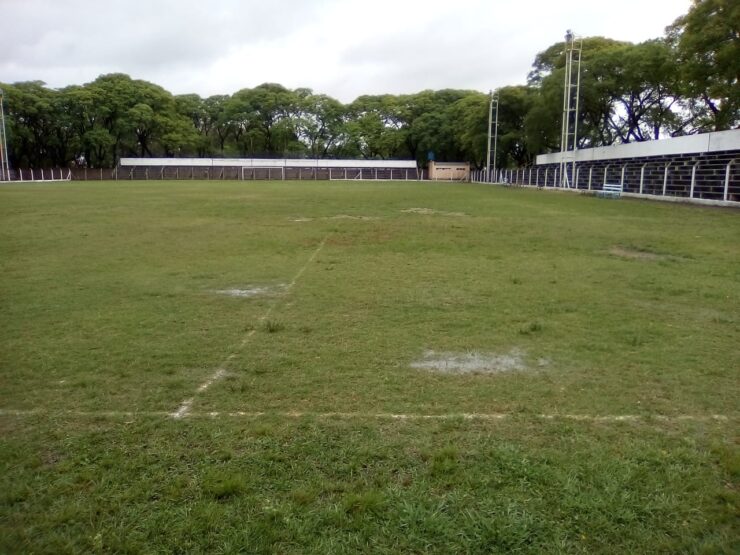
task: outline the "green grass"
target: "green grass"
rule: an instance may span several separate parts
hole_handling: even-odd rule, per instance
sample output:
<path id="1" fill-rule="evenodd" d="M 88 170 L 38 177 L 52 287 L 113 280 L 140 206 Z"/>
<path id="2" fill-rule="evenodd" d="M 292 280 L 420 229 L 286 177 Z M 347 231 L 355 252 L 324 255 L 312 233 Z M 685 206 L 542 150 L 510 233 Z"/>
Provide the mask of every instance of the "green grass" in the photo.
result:
<path id="1" fill-rule="evenodd" d="M 738 402 L 740 391 L 740 218 L 737 211 L 458 184 L 295 182 L 133 182 L 8 186 L 0 187 L 0 552 L 280 552 L 468 552 L 721 552 L 738 552 Z M 494 374 L 436 374 L 410 367 L 427 353 L 519 354 L 527 369 Z M 232 298 L 219 290 L 265 288 L 265 295 Z M 192 397 L 189 416 L 179 420 L 166 416 Z M 470 413 L 507 415 L 502 419 L 449 417 Z M 196 390 L 219 369 L 226 373 L 203 391 Z"/>

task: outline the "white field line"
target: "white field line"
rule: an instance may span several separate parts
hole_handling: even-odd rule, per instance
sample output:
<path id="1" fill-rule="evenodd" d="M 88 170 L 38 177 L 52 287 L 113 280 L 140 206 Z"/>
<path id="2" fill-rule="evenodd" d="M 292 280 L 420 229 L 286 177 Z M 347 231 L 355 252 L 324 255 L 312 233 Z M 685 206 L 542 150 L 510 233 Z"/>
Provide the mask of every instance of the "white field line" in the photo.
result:
<path id="1" fill-rule="evenodd" d="M 524 419 L 553 420 L 616 423 L 620 422 L 647 423 L 652 421 L 669 423 L 678 422 L 728 422 L 736 420 L 740 417 L 716 414 L 702 415 L 643 415 L 629 414 L 619 415 L 604 415 L 557 413 L 526 414 L 522 413 L 445 413 L 441 414 L 397 413 L 334 412 L 260 411 L 223 411 L 197 412 L 185 411 L 179 418 L 196 418 L 207 419 L 230 418 L 278 418 L 293 419 L 312 418 L 323 419 L 406 420 L 410 421 L 429 420 L 469 420 L 494 421 Z M 163 411 L 81 411 L 73 410 L 52 411 L 44 409 L 28 409 L 24 410 L 0 409 L 0 416 L 62 416 L 100 418 L 137 417 L 172 417 L 174 413 Z"/>
<path id="2" fill-rule="evenodd" d="M 214 383 L 224 378 L 227 374 L 226 367 L 246 345 L 254 334 L 256 333 L 256 329 L 251 329 L 243 338 L 234 351 L 229 354 L 220 365 L 196 390 L 193 396 L 182 401 L 178 408 L 169 415 L 173 418 L 181 419 L 190 413 L 192 405 L 197 395 L 204 392 Z M 305 263 L 298 271 L 289 284 L 285 287 L 285 294 L 288 294 L 325 245 L 329 235 L 326 235 Z M 263 322 L 268 319 L 279 303 L 280 299 L 276 299 L 269 307 L 263 315 L 258 318 L 259 322 Z"/>

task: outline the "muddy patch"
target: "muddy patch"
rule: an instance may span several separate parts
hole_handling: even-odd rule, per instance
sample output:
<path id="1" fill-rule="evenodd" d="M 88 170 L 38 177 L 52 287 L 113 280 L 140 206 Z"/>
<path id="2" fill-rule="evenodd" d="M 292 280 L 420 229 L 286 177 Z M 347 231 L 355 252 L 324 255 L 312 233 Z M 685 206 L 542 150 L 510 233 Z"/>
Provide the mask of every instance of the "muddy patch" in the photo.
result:
<path id="1" fill-rule="evenodd" d="M 277 284 L 279 285 L 263 286 L 252 286 L 244 288 L 238 288 L 218 290 L 213 290 L 212 293 L 220 295 L 238 298 L 248 298 L 279 295 L 286 289 L 286 284 Z"/>
<path id="2" fill-rule="evenodd" d="M 412 208 L 401 210 L 401 212 L 406 213 L 426 215 L 435 215 L 453 217 L 465 217 L 469 215 L 461 212 L 451 212 L 435 210 L 436 209 L 414 207 L 416 208 Z"/>
<path id="3" fill-rule="evenodd" d="M 524 371 L 528 369 L 523 352 L 517 349 L 512 349 L 509 353 L 503 354 L 475 352 L 460 353 L 448 352 L 440 352 L 429 350 L 425 351 L 422 359 L 411 363 L 412 368 L 443 374 L 495 374 L 511 372 Z M 540 363 L 545 361 L 542 359 L 538 362 L 538 366 L 545 366 L 550 362 Z"/>
<path id="4" fill-rule="evenodd" d="M 622 258 L 634 260 L 653 261 L 666 260 L 670 258 L 668 255 L 660 254 L 648 251 L 635 249 L 619 246 L 613 246 L 608 252 L 612 255 Z"/>

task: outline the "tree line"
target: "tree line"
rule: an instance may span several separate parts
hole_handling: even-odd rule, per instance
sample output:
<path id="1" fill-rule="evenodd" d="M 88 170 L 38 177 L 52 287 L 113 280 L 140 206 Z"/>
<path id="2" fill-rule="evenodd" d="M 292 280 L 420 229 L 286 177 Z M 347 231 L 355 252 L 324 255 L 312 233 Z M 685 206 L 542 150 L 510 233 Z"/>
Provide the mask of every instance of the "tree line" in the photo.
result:
<path id="1" fill-rule="evenodd" d="M 158 85 L 121 74 L 107 74 L 86 85 L 52 89 L 37 81 L 0 85 L 4 89 L 10 161 L 13 167 L 41 167 L 83 164 L 93 167 L 113 167 L 122 156 L 209 157 L 284 157 L 392 159 L 415 159 L 424 166 L 431 152 L 437 160 L 469 161 L 478 168 L 485 164 L 488 132 L 489 94 L 477 91 L 449 89 L 402 95 L 365 95 L 348 104 L 306 88 L 292 89 L 268 83 L 234 93 L 203 98 L 195 94 L 173 95 Z M 688 13 L 668 27 L 663 37 L 636 44 L 599 37 L 583 38 L 579 132 L 579 148 L 625 143 L 737 127 L 740 122 L 740 4 L 733 0 L 695 0 Z M 526 85 L 508 86 L 496 90 L 499 97 L 497 167 L 519 166 L 531 163 L 536 154 L 559 150 L 566 42 L 557 42 L 536 56 Z"/>

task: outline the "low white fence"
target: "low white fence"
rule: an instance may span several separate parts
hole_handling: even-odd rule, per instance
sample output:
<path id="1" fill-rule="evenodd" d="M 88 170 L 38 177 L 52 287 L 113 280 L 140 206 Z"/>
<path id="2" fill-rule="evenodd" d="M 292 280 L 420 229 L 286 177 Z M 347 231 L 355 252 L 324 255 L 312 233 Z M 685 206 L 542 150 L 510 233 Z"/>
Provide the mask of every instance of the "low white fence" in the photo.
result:
<path id="1" fill-rule="evenodd" d="M 72 173 L 70 169 L 60 168 L 48 168 L 46 169 L 22 169 L 10 170 L 10 180 L 4 179 L 0 175 L 0 182 L 33 182 L 70 181 L 72 178 Z"/>
<path id="2" fill-rule="evenodd" d="M 572 164 L 562 167 L 558 164 L 499 170 L 495 173 L 482 170 L 471 172 L 471 182 L 522 186 L 583 192 L 602 191 L 605 184 L 619 184 L 626 196 L 678 201 L 684 201 L 735 206 L 740 205 L 740 184 L 738 158 L 728 160 L 652 161 L 637 160 L 632 162 L 587 164 L 577 165 L 574 172 Z"/>

